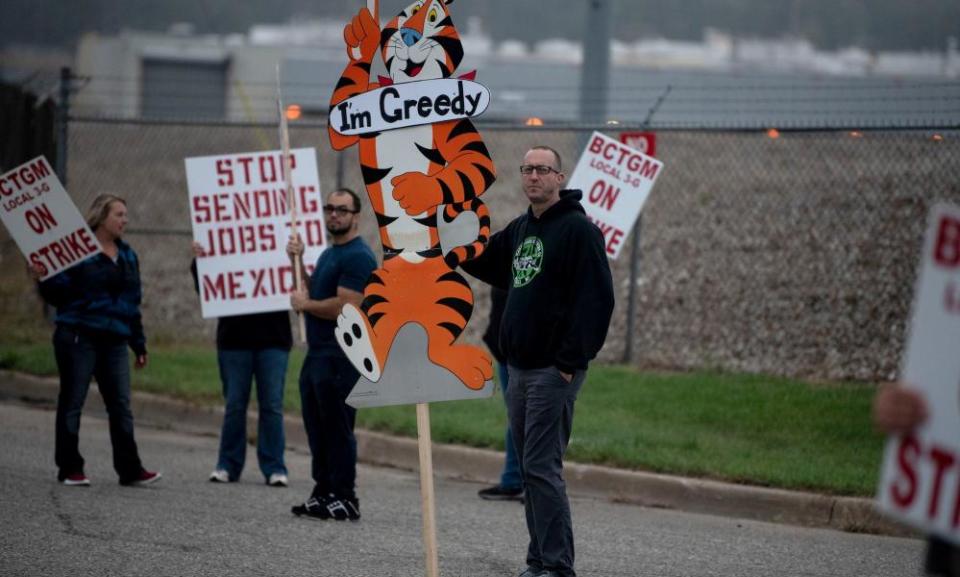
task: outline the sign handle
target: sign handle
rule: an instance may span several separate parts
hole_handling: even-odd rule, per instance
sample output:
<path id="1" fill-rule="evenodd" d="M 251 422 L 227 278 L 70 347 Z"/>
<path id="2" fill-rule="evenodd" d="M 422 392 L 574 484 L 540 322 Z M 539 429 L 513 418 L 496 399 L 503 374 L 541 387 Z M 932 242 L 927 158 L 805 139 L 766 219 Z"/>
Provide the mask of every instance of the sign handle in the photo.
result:
<path id="1" fill-rule="evenodd" d="M 281 164 L 286 190 L 287 204 L 290 217 L 290 226 L 291 234 L 298 234 L 297 206 L 292 181 L 292 172 L 288 126 L 281 94 L 280 73 L 280 62 L 276 67 L 277 83 L 277 101 L 279 117 L 279 126 L 282 149 L 282 160 Z M 302 280 L 301 259 L 294 259 L 294 280 L 295 290 L 299 292 L 302 287 Z M 302 311 L 297 313 L 300 341 L 306 343 L 305 317 Z"/>
<path id="2" fill-rule="evenodd" d="M 438 553 L 436 536 L 432 454 L 429 409 L 429 404 L 419 402 L 416 406 L 417 417 L 418 440 L 423 527 L 424 552 L 427 577 L 439 577 Z"/>

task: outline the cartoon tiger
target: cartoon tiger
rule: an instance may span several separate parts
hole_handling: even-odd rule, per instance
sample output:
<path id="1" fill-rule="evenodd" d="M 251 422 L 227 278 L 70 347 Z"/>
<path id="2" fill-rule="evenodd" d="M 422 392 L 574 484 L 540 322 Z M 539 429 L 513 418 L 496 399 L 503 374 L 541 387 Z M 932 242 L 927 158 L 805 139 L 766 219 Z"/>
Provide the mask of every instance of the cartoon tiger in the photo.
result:
<path id="1" fill-rule="evenodd" d="M 460 263 L 480 255 L 490 234 L 489 212 L 478 197 L 489 188 L 496 178 L 495 166 L 481 137 L 469 119 L 461 119 L 347 137 L 329 128 L 331 146 L 338 151 L 358 143 L 362 177 L 378 222 L 384 258 L 383 266 L 372 274 L 359 309 L 349 304 L 343 307 L 335 332 L 338 342 L 362 376 L 378 382 L 397 332 L 408 322 L 419 322 L 427 331 L 429 360 L 455 374 L 469 389 L 480 390 L 492 376 L 492 363 L 488 354 L 478 347 L 454 343 L 465 327 L 473 311 L 473 295 L 467 282 L 455 269 Z M 454 0 L 422 0 L 411 3 L 382 29 L 366 7 L 345 27 L 344 34 L 349 61 L 331 97 L 331 110 L 346 99 L 386 84 L 451 77 L 463 57 L 463 49 L 447 7 Z M 475 212 L 480 228 L 474 241 L 443 254 L 437 218 L 450 223 L 462 212 Z M 378 47 L 390 77 L 370 82 L 371 64 Z"/>

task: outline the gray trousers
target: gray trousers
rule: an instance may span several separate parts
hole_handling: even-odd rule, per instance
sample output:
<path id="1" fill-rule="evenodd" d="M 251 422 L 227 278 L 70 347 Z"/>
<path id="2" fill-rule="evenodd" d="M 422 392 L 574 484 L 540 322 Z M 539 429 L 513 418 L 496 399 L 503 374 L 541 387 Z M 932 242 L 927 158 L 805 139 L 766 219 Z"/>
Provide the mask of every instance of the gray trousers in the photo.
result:
<path id="1" fill-rule="evenodd" d="M 574 543 L 570 511 L 563 474 L 563 458 L 571 435 L 575 401 L 586 375 L 585 371 L 578 371 L 569 384 L 555 367 L 527 370 L 509 366 L 509 386 L 505 394 L 509 421 L 520 462 L 521 474 L 525 488 L 525 513 L 530 540 L 527 556 L 527 565 L 554 571 L 565 577 L 574 577 Z"/>

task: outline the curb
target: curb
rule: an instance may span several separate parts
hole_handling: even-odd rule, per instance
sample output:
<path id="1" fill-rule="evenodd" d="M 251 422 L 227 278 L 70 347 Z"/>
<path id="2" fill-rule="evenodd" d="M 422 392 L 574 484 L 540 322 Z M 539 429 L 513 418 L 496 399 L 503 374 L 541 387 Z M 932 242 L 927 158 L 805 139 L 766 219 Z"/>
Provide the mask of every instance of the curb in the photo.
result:
<path id="1" fill-rule="evenodd" d="M 812 493 L 758 487 L 568 462 L 564 462 L 565 475 L 571 494 L 588 496 L 641 506 L 778 523 L 902 537 L 920 538 L 920 533 L 885 517 L 875 509 L 873 499 L 830 496 Z M 222 408 L 198 405 L 149 393 L 133 392 L 131 409 L 137 422 L 155 427 L 202 435 L 218 435 L 223 412 Z M 502 466 L 503 453 L 490 450 L 434 443 L 432 455 L 435 474 L 448 478 L 495 484 Z M 417 471 L 420 465 L 417 440 L 358 429 L 356 433 L 360 460 L 365 463 Z M 56 377 L 40 377 L 0 369 L 0 401 L 13 400 L 50 405 L 56 402 L 59 386 Z M 284 419 L 288 446 L 306 449 L 308 445 L 301 421 L 287 414 Z M 249 415 L 252 431 L 256 430 L 256 414 Z"/>

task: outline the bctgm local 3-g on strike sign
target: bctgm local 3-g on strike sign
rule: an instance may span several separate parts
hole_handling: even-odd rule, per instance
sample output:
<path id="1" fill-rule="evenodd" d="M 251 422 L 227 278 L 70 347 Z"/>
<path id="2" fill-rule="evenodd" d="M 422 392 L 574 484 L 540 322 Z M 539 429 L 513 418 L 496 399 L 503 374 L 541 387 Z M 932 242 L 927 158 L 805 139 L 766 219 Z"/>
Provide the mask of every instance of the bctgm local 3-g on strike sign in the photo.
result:
<path id="1" fill-rule="evenodd" d="M 83 261 L 101 252 L 101 247 L 45 158 L 40 156 L 0 176 L 0 218 L 31 265 L 39 265 L 43 271 L 41 278 L 46 279 Z"/>
<path id="2" fill-rule="evenodd" d="M 285 249 L 292 230 L 280 150 L 191 158 L 185 159 L 194 240 L 204 249 L 204 256 L 197 259 L 199 289 L 203 317 L 207 318 L 290 309 L 289 295 L 295 288 L 294 273 Z M 304 262 L 308 276 L 326 244 L 321 195 L 314 148 L 291 149 L 291 179 L 296 206 L 297 230 L 305 244 Z"/>
<path id="3" fill-rule="evenodd" d="M 928 420 L 911 434 L 891 436 L 887 441 L 878 497 L 880 508 L 897 518 L 960 545 L 960 207 L 941 204 L 932 209 L 923 252 L 901 380 L 924 395 L 929 412 Z"/>
<path id="4" fill-rule="evenodd" d="M 617 258 L 623 242 L 637 218 L 663 166 L 660 161 L 598 132 L 594 132 L 580 158 L 567 186 L 569 188 L 583 190 L 584 197 L 581 202 L 588 216 L 600 229 L 603 234 L 608 257 Z"/>

